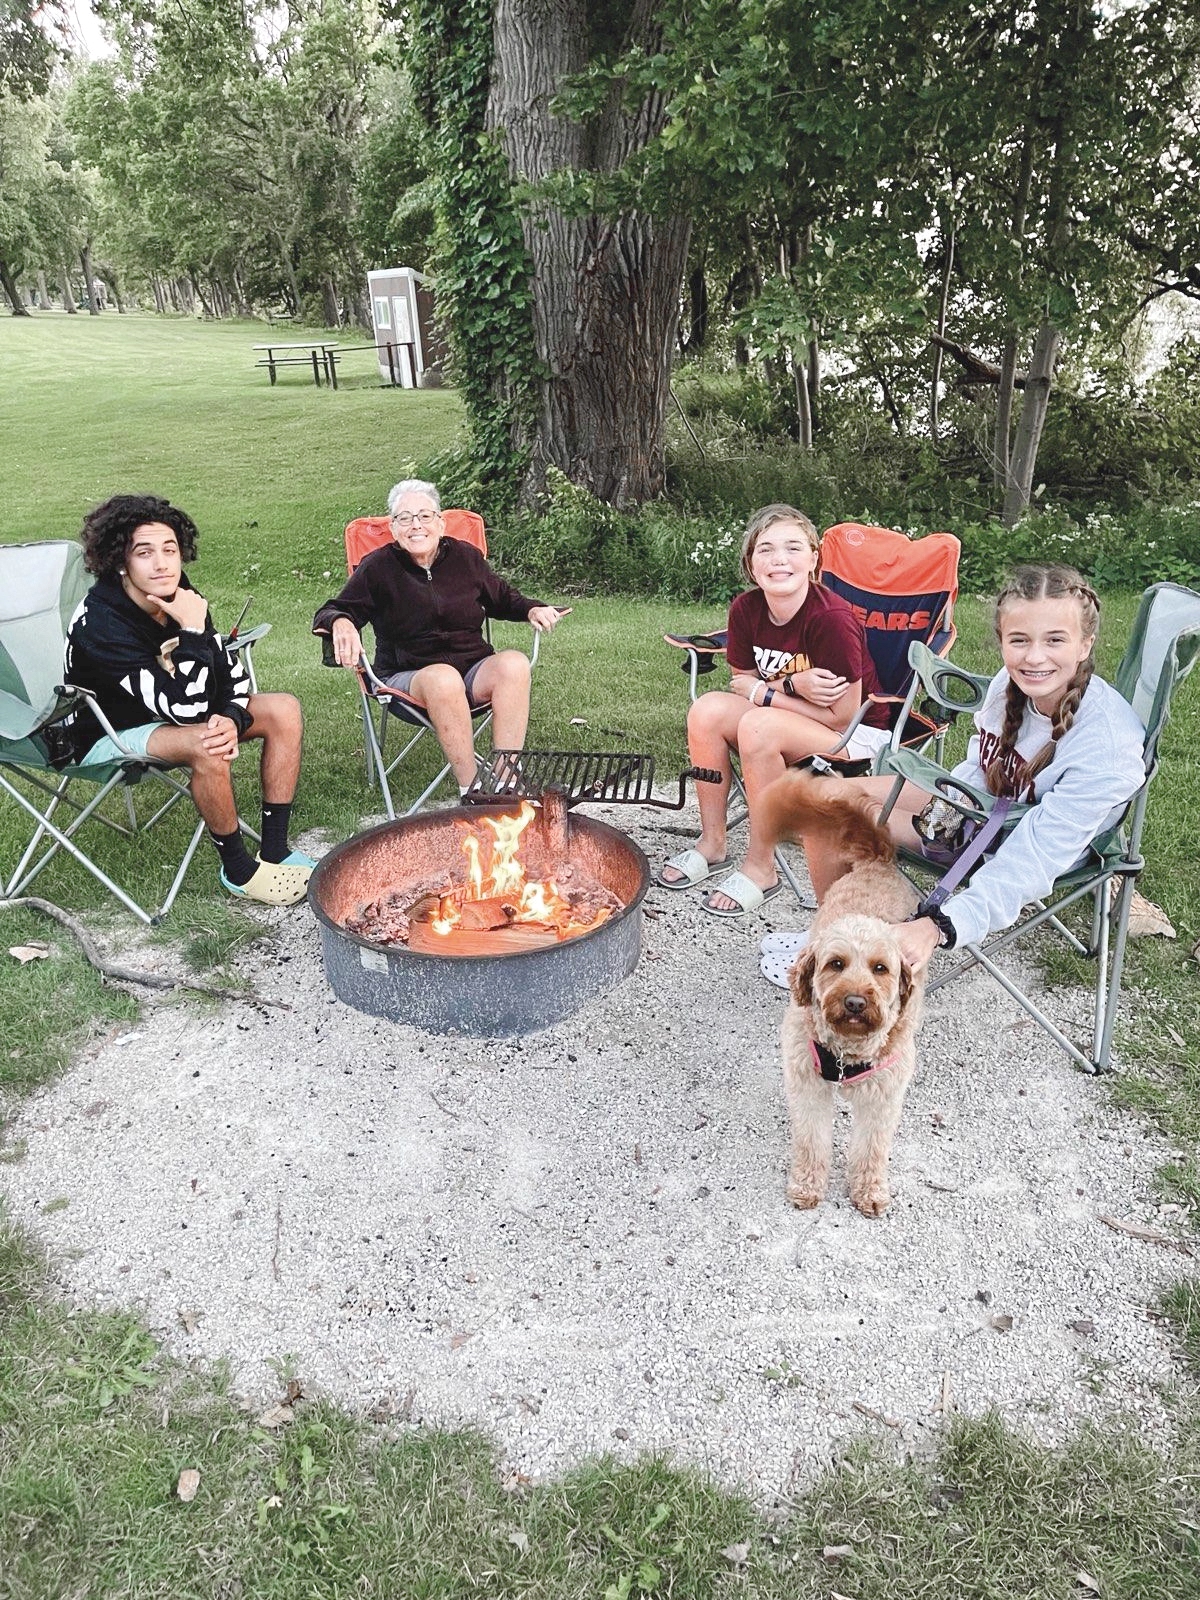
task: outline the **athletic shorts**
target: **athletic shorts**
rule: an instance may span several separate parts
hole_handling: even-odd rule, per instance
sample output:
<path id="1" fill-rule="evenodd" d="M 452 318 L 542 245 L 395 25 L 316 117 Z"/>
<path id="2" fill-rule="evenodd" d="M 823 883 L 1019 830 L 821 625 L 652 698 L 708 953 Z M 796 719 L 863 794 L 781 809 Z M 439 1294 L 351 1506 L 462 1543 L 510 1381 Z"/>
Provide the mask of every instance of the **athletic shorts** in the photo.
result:
<path id="1" fill-rule="evenodd" d="M 119 738 L 127 751 L 141 757 L 149 757 L 147 746 L 150 738 L 158 729 L 168 725 L 162 722 L 152 722 L 147 724 L 118 731 Z M 79 764 L 80 766 L 118 764 L 127 759 L 126 752 L 121 750 L 110 736 L 105 735 L 92 746 Z"/>
<path id="2" fill-rule="evenodd" d="M 487 703 L 476 699 L 473 693 L 473 684 L 481 666 L 491 657 L 485 657 L 468 669 L 464 677 L 464 681 L 468 702 L 473 710 Z M 385 680 L 388 686 L 412 694 L 411 685 L 419 668 L 395 673 Z"/>

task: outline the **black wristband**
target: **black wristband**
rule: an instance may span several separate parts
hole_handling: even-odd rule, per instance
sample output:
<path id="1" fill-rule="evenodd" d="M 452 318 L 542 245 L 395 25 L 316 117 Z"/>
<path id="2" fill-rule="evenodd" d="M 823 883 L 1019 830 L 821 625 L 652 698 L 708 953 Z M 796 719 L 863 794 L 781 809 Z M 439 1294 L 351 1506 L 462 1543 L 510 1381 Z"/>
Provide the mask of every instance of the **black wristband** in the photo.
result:
<path id="1" fill-rule="evenodd" d="M 767 687 L 760 705 L 764 707 L 770 706 L 773 701 L 776 692 L 773 687 Z"/>
<path id="2" fill-rule="evenodd" d="M 953 923 L 946 912 L 940 907 L 925 910 L 922 914 L 934 923 L 939 932 L 939 948 L 951 949 L 955 947 L 957 939 L 957 934 Z"/>

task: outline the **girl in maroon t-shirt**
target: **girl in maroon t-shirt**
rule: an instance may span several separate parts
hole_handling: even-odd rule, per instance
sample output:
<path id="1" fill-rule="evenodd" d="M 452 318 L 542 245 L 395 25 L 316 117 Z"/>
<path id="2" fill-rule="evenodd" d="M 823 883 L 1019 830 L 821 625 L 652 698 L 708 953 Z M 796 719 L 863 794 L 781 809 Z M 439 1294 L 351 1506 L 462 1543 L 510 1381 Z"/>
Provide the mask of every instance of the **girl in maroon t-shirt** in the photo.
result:
<path id="1" fill-rule="evenodd" d="M 760 510 L 751 517 L 743 541 L 741 567 L 754 587 L 735 598 L 729 611 L 727 656 L 732 675 L 728 690 L 705 693 L 694 702 L 688 714 L 688 749 L 693 764 L 721 771 L 723 783 L 697 785 L 702 831 L 696 846 L 671 858 L 660 870 L 656 881 L 666 889 L 689 889 L 726 867 L 726 810 L 731 777 L 731 752 L 737 750 L 751 817 L 751 839 L 741 868 L 708 892 L 702 904 L 711 914 L 730 917 L 754 912 L 781 887 L 771 850 L 756 843 L 753 824 L 756 796 L 791 763 L 835 746 L 865 697 L 878 690 L 863 628 L 846 602 L 814 581 L 819 554 L 819 539 L 811 520 L 790 506 L 775 503 Z M 870 713 L 846 752 L 854 758 L 871 753 L 886 738 L 883 706 Z"/>

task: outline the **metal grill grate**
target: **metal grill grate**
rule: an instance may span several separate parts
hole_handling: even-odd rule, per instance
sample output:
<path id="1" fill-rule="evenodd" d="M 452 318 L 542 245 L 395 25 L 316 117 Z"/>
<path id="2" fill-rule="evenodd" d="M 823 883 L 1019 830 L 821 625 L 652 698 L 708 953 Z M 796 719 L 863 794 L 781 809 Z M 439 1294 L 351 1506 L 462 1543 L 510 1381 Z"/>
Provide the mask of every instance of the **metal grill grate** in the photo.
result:
<path id="1" fill-rule="evenodd" d="M 567 806 L 584 801 L 649 805 L 667 809 L 681 809 L 685 801 L 686 780 L 720 782 L 720 773 L 706 769 L 690 768 L 679 777 L 679 801 L 667 801 L 653 797 L 655 759 L 647 754 L 519 750 L 498 750 L 478 772 L 462 803 L 477 804 L 512 798 L 536 798 L 551 787 L 564 795 Z"/>

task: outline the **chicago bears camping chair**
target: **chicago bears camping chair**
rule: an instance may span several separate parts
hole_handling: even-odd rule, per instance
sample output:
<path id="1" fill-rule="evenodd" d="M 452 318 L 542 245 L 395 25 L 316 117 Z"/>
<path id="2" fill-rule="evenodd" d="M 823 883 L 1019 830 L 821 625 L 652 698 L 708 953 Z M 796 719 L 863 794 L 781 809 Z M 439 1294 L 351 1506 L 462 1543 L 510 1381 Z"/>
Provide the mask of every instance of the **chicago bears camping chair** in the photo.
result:
<path id="1" fill-rule="evenodd" d="M 1150 787 L 1159 767 L 1159 744 L 1170 713 L 1173 694 L 1200 657 L 1200 594 L 1177 584 L 1161 583 L 1146 589 L 1114 684 L 1144 725 L 1144 782 L 1126 806 L 1123 817 L 1093 840 L 1085 861 L 1058 879 L 1045 902 L 1027 908 L 1014 926 L 978 945 L 966 945 L 952 967 L 927 985 L 931 993 L 977 965 L 983 967 L 1074 1062 L 1090 1074 L 1110 1071 L 1111 1044 L 1123 974 L 1131 905 L 1137 878 L 1145 864 L 1140 852 Z M 1090 1036 L 1081 1049 L 995 959 L 1004 949 L 1045 923 L 1057 931 L 1078 954 L 1096 961 Z M 945 768 L 914 750 L 901 748 L 896 738 L 876 756 L 875 773 L 897 777 L 885 816 L 906 779 L 978 822 L 988 816 L 994 797 L 951 778 Z M 915 676 L 909 698 L 920 694 L 942 706 L 948 715 L 976 710 L 992 679 L 969 674 L 915 644 L 909 654 Z M 1091 896 L 1090 930 L 1081 938 L 1062 921 L 1062 912 Z M 942 872 L 915 850 L 900 850 L 904 865 L 940 876 Z M 1015 824 L 1026 807 L 1014 807 L 1009 826 Z"/>
<path id="2" fill-rule="evenodd" d="M 433 725 L 420 703 L 410 695 L 378 679 L 364 653 L 357 666 L 367 779 L 379 786 L 389 821 L 397 817 L 390 779 L 426 733 L 433 733 Z M 365 556 L 392 541 L 389 517 L 357 517 L 346 526 L 344 537 L 347 572 L 350 576 Z M 479 514 L 468 510 L 447 508 L 442 511 L 445 537 L 457 538 L 474 546 L 486 559 L 487 545 L 485 522 Z M 388 761 L 386 751 L 389 723 L 394 718 L 414 730 L 397 754 Z M 452 770 L 447 761 L 403 814 L 412 815 L 420 809 Z M 475 742 L 491 722 L 492 710 L 489 704 L 472 709 Z M 323 636 L 323 664 L 335 666 L 331 637 Z M 541 637 L 535 630 L 530 651 L 531 664 L 537 664 Z M 485 622 L 485 636 L 490 640 L 490 619 Z"/>
<path id="3" fill-rule="evenodd" d="M 74 765 L 62 725 L 70 715 L 95 719 L 94 740 L 107 734 L 121 751 L 124 743 L 86 691 L 63 683 L 65 640 L 70 621 L 93 580 L 84 568 L 82 547 L 71 540 L 0 546 L 0 788 L 35 825 L 13 870 L 1 884 L 4 898 L 14 898 L 24 894 L 60 851 L 66 851 L 143 923 L 158 923 L 169 913 L 205 828 L 198 819 L 161 904 L 155 910 L 144 907 L 84 849 L 77 835 L 91 822 L 127 836 L 144 836 L 181 800 L 190 799 L 187 784 L 173 775 L 177 770 L 131 752 L 108 765 Z M 143 780 L 165 787 L 169 793 L 150 817 L 139 819 L 132 789 Z M 237 641 L 244 652 L 270 628 L 266 623 Z M 124 801 L 115 818 L 104 803 L 118 793 Z M 259 836 L 239 818 L 240 826 L 256 840 Z"/>

